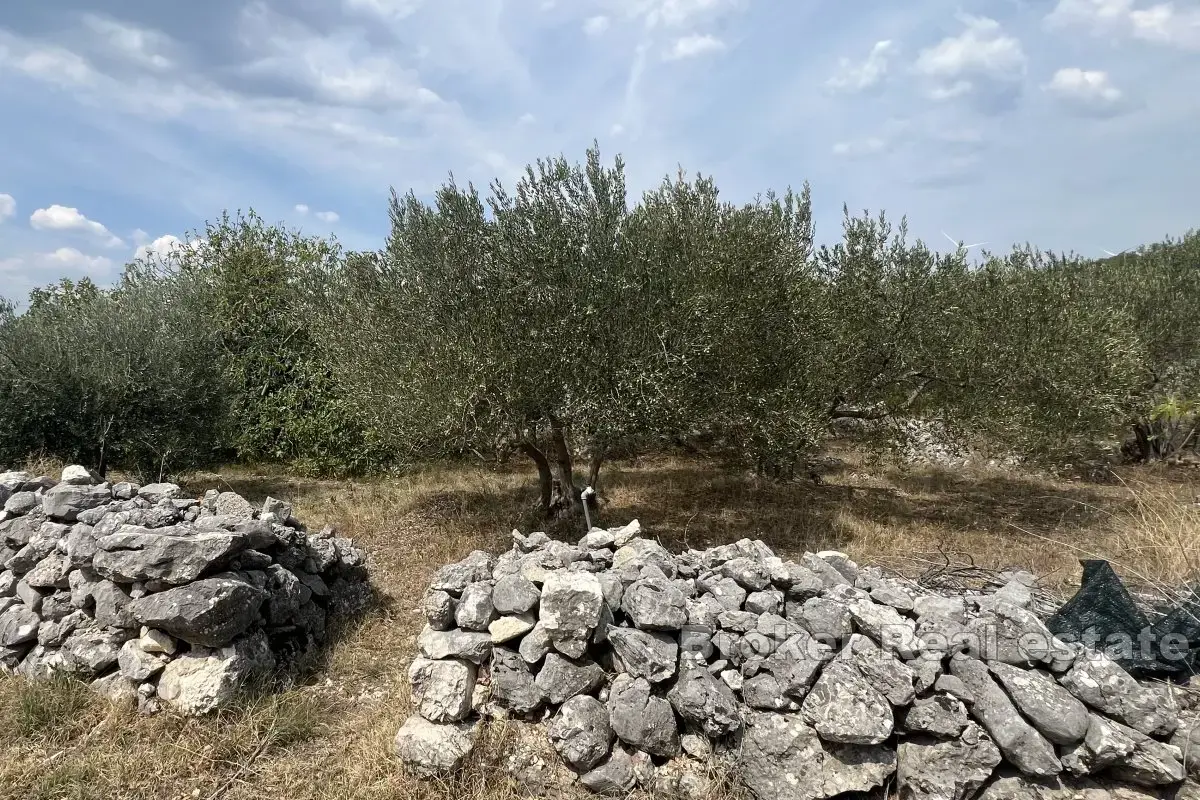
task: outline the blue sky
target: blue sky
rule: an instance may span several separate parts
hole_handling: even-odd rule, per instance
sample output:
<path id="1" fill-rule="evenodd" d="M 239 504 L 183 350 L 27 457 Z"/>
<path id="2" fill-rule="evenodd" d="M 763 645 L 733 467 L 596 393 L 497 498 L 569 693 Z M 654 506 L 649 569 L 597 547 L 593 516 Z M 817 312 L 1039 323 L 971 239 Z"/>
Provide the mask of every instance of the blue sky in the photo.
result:
<path id="1" fill-rule="evenodd" d="M 577 160 L 595 138 L 606 157 L 623 154 L 632 191 L 647 189 L 678 167 L 714 175 L 727 198 L 738 201 L 811 181 L 821 240 L 838 236 L 842 205 L 908 216 L 911 233 L 940 248 L 952 247 L 942 234 L 1002 251 L 1019 242 L 1099 256 L 1200 225 L 1200 0 L 651 0 L 210 0 L 205 4 L 133 0 L 42 0 L 5 5 L 0 24 L 0 295 L 16 298 L 63 275 L 110 282 L 139 247 L 163 247 L 226 210 L 252 207 L 265 217 L 364 248 L 380 247 L 385 235 L 388 186 L 426 194 L 453 171 L 458 180 L 513 179 L 533 158 L 562 153 Z"/>

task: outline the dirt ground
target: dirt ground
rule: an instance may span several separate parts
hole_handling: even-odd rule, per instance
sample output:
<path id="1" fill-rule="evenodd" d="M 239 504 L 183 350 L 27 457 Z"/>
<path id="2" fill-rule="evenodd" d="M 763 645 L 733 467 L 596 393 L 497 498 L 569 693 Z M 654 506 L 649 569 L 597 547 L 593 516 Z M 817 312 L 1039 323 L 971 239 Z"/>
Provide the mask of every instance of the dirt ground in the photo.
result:
<path id="1" fill-rule="evenodd" d="M 415 608 L 433 570 L 476 549 L 506 550 L 513 527 L 578 539 L 583 525 L 545 528 L 531 512 L 534 493 L 529 472 L 436 468 L 405 478 L 352 482 L 310 480 L 242 468 L 190 476 L 186 488 L 197 496 L 207 488 L 232 489 L 259 503 L 268 494 L 293 501 L 296 515 L 312 528 L 331 523 L 367 550 L 377 599 L 370 611 L 343 631 L 320 669 L 289 688 L 257 697 L 210 718 L 144 717 L 109 706 L 84 687 L 68 682 L 34 684 L 0 676 L 0 798 L 56 798 L 274 798 L 499 800 L 513 795 L 487 753 L 451 785 L 417 781 L 390 755 L 391 738 L 410 711 L 405 675 L 422 621 Z M 708 546 L 744 537 L 761 538 L 784 557 L 808 550 L 842 549 L 858 560 L 926 580 L 973 580 L 990 570 L 1018 566 L 1041 575 L 1047 596 L 1066 597 L 1079 579 L 1079 557 L 1106 557 L 1132 583 L 1175 585 L 1200 573 L 1200 470 L 1181 468 L 1126 468 L 1100 483 L 1011 469 L 952 470 L 895 466 L 843 453 L 840 463 L 816 481 L 772 485 L 701 460 L 654 458 L 608 466 L 598 524 L 611 527 L 638 517 L 645 532 L 672 548 Z M 504 741 L 492 738 L 489 754 L 504 750 Z"/>

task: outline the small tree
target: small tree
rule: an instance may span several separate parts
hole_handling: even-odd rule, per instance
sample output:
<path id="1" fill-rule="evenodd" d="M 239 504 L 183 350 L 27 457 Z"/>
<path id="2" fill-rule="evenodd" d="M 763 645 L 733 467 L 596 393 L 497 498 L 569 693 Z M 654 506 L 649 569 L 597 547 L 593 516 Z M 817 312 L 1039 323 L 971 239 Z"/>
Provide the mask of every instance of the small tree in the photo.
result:
<path id="1" fill-rule="evenodd" d="M 144 475 L 159 476 L 167 470 L 204 462 L 216 456 L 217 432 L 227 399 L 220 349 L 202 307 L 196 302 L 197 288 L 193 281 L 146 279 L 130 275 L 114 290 L 101 290 L 89 281 L 65 282 L 33 292 L 29 308 L 21 316 L 8 311 L 0 321 L 0 459 L 11 463 L 36 452 L 91 466 L 104 475 L 112 465 L 135 469 Z"/>

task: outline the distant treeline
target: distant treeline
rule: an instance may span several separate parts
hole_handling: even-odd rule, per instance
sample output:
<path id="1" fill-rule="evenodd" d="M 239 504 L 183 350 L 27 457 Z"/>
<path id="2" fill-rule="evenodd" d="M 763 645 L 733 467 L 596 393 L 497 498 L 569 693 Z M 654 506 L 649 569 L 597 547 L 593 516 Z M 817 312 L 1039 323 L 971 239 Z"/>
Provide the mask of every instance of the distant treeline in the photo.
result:
<path id="1" fill-rule="evenodd" d="M 0 465 L 44 453 L 104 470 L 116 466 L 150 475 L 218 461 L 279 462 L 310 473 L 368 473 L 442 457 L 529 457 L 541 474 L 541 501 L 547 509 L 576 506 L 580 484 L 597 481 L 605 455 L 681 445 L 743 462 L 775 476 L 787 473 L 844 419 L 883 420 L 893 416 L 934 416 L 954 431 L 1045 456 L 1080 452 L 1103 440 L 1128 439 L 1132 457 L 1166 458 L 1192 443 L 1200 378 L 1200 232 L 1104 260 L 1056 255 L 1025 246 L 969 264 L 965 253 L 936 253 L 881 215 L 846 215 L 840 243 L 815 247 L 809 188 L 740 205 L 723 202 L 710 178 L 679 175 L 630 203 L 620 159 L 607 166 L 593 148 L 581 165 L 559 158 L 537 162 L 513 188 L 443 185 L 431 203 L 392 193 L 390 235 L 379 252 L 347 252 L 336 242 L 267 224 L 254 213 L 225 215 L 170 254 L 130 264 L 112 289 L 65 281 L 34 292 L 25 311 L 0 310 Z"/>

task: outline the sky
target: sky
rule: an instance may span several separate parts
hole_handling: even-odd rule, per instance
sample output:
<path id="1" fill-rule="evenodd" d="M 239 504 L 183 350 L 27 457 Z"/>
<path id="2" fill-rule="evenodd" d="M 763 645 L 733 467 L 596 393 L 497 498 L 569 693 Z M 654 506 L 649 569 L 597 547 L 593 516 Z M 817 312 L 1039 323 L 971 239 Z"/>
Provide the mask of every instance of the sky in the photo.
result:
<path id="1" fill-rule="evenodd" d="M 1200 0 L 496 0 L 208 0 L 205 4 L 133 0 L 42 0 L 5 3 L 0 17 L 0 296 L 21 300 L 31 288 L 67 277 L 112 282 L 135 254 L 170 248 L 225 210 L 253 209 L 269 221 L 336 238 L 351 248 L 377 249 L 386 237 L 388 189 L 427 196 L 452 173 L 459 182 L 514 181 L 531 160 L 561 154 L 578 161 L 595 139 L 606 159 L 621 154 L 634 197 L 680 169 L 714 176 L 725 198 L 736 202 L 811 183 L 818 240 L 837 240 L 843 208 L 907 217 L 910 235 L 940 249 L 953 249 L 950 239 L 1001 253 L 1019 242 L 1098 257 L 1200 226 Z"/>

